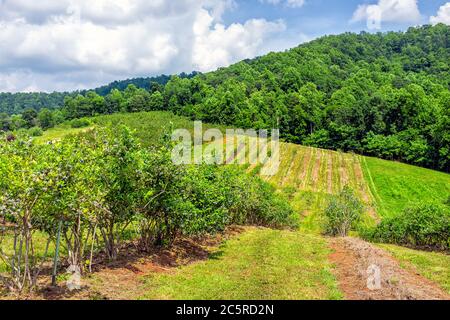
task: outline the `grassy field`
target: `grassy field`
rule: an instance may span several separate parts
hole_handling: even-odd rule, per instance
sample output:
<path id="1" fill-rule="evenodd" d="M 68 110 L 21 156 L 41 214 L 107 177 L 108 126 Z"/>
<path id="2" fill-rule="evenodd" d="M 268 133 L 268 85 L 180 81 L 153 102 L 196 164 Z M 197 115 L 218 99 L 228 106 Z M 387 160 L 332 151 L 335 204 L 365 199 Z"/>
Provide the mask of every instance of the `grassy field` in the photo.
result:
<path id="1" fill-rule="evenodd" d="M 393 245 L 382 244 L 378 245 L 392 254 L 396 259 L 400 261 L 401 266 L 408 269 L 411 269 L 432 281 L 440 285 L 446 292 L 450 294 L 450 255 L 442 253 L 420 251 Z"/>
<path id="2" fill-rule="evenodd" d="M 427 202 L 432 201 L 443 203 L 450 195 L 450 175 L 448 174 L 405 164 L 383 160 L 375 158 L 365 157 L 363 163 L 364 173 L 377 204 L 377 212 L 384 217 L 391 216 L 401 212 L 404 208 L 410 204 L 423 201 Z"/>
<path id="3" fill-rule="evenodd" d="M 366 206 L 366 213 L 365 220 L 370 221 L 376 214 L 373 208 L 374 200 L 368 184 L 364 178 L 361 162 L 362 157 L 352 154 L 348 154 L 327 150 L 305 147 L 293 144 L 283 143 L 281 147 L 281 164 L 278 173 L 274 176 L 266 179 L 280 190 L 288 195 L 292 205 L 299 214 L 302 220 L 301 229 L 318 233 L 322 231 L 324 221 L 323 212 L 331 196 L 341 191 L 343 187 L 347 185 L 353 189 Z"/>
<path id="4" fill-rule="evenodd" d="M 39 144 L 47 141 L 59 139 L 71 134 L 75 134 L 92 129 L 97 125 L 101 126 L 110 125 L 116 125 L 123 124 L 134 130 L 142 145 L 146 147 L 157 143 L 164 133 L 168 132 L 172 127 L 175 129 L 187 129 L 193 136 L 194 130 L 194 122 L 187 118 L 174 115 L 169 112 L 162 112 L 157 111 L 153 112 L 127 113 L 121 113 L 110 115 L 97 116 L 89 119 L 93 125 L 87 128 L 71 128 L 69 124 L 65 123 L 45 131 L 41 137 L 37 137 L 36 140 Z M 208 124 L 203 124 L 203 131 L 213 128 L 224 130 L 223 126 L 212 125 Z"/>
<path id="5" fill-rule="evenodd" d="M 34 138 L 37 143 L 44 143 L 48 141 L 56 140 L 64 138 L 64 137 L 72 134 L 76 134 L 89 130 L 94 127 L 82 128 L 72 128 L 67 124 L 62 124 L 58 126 L 45 131 L 44 132 L 42 136 Z"/>
<path id="6" fill-rule="evenodd" d="M 341 299 L 342 296 L 337 288 L 336 280 L 331 272 L 331 264 L 326 260 L 330 252 L 324 239 L 318 236 L 296 232 L 250 228 L 248 231 L 233 239 L 228 241 L 215 252 L 208 260 L 180 268 L 175 274 L 158 274 L 144 279 L 144 285 L 147 293 L 141 299 L 250 299 Z"/>
<path id="7" fill-rule="evenodd" d="M 113 124 L 114 125 L 123 124 L 136 131 L 136 135 L 140 139 L 142 146 L 149 146 L 157 143 L 164 133 L 169 132 L 170 128 L 177 129 L 186 129 L 190 131 L 193 138 L 194 128 L 194 122 L 187 118 L 174 115 L 169 112 L 156 112 L 148 112 L 117 114 L 95 117 L 93 120 L 94 123 L 101 125 Z M 224 129 L 223 127 L 215 125 L 203 124 L 203 131 L 213 128 Z"/>
<path id="8" fill-rule="evenodd" d="M 373 223 L 378 219 L 396 214 L 409 204 L 418 201 L 430 201 L 443 202 L 450 194 L 450 175 L 400 163 L 285 143 L 281 143 L 281 165 L 276 175 L 264 178 L 281 192 L 286 194 L 301 220 L 300 231 L 285 231 L 250 228 L 238 237 L 228 241 L 207 260 L 176 269 L 175 273 L 157 273 L 141 280 L 145 294 L 134 298 L 150 299 L 341 299 L 328 257 L 330 251 L 325 240 L 320 235 L 324 222 L 323 211 L 332 195 L 338 193 L 346 184 L 354 189 L 367 208 L 364 222 Z M 145 112 L 133 114 L 121 114 L 94 117 L 92 126 L 122 123 L 134 129 L 143 146 L 155 144 L 169 126 L 188 129 L 192 134 L 194 126 L 191 120 L 165 112 Z M 439 284 L 450 293 L 449 255 L 424 252 L 388 245 L 379 245 L 396 257 L 405 268 L 412 268 L 422 275 Z M 47 131 L 37 139 L 40 143 L 91 129 L 72 129 L 67 124 Z M 259 173 L 261 168 L 257 165 L 248 165 L 248 172 Z M 236 158 L 249 155 L 242 150 Z M 203 130 L 217 126 L 204 125 Z M 38 250 L 43 250 L 44 243 L 38 245 Z M 226 154 L 227 159 L 234 156 Z M 50 255 L 54 249 L 50 246 Z M 223 132 L 225 127 L 219 127 Z"/>
<path id="9" fill-rule="evenodd" d="M 450 194 L 450 175 L 443 173 L 395 162 L 326 150 L 312 148 L 286 143 L 281 143 L 281 164 L 278 173 L 274 176 L 266 179 L 281 191 L 287 193 L 293 206 L 302 218 L 302 228 L 319 232 L 323 221 L 322 212 L 332 194 L 337 194 L 346 184 L 354 189 L 366 206 L 369 217 L 388 216 L 398 213 L 408 204 L 418 201 L 434 201 L 443 202 Z M 142 112 L 131 114 L 119 114 L 100 116 L 91 119 L 94 124 L 101 125 L 122 123 L 135 130 L 143 146 L 149 146 L 157 142 L 163 133 L 171 127 L 188 129 L 193 134 L 194 123 L 188 118 L 176 116 L 168 112 Z M 57 139 L 69 134 L 74 134 L 90 128 L 78 129 L 73 129 L 66 124 L 46 131 L 42 137 L 37 138 L 39 142 Z M 203 131 L 218 126 L 203 124 Z M 251 165 L 248 172 L 261 170 L 255 165 Z M 224 156 L 227 160 L 232 155 L 228 154 Z M 220 130 L 224 131 L 225 127 L 219 126 Z M 241 151 L 237 157 L 243 156 Z"/>

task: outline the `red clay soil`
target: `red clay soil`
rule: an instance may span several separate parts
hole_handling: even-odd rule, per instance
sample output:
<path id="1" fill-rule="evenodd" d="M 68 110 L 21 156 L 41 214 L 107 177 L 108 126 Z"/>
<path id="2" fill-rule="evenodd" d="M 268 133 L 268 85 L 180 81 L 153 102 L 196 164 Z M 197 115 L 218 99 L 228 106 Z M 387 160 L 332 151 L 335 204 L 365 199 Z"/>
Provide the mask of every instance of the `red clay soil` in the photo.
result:
<path id="1" fill-rule="evenodd" d="M 338 279 L 340 288 L 348 300 L 450 300 L 450 296 L 432 282 L 416 273 L 401 268 L 398 262 L 385 251 L 370 244 L 360 239 L 346 237 L 348 238 L 340 238 L 330 239 L 330 244 L 334 251 L 330 256 L 330 259 L 336 267 L 336 275 Z M 367 273 L 370 266 L 375 266 L 380 269 L 381 280 L 379 288 L 371 290 L 368 288 L 367 279 L 371 275 Z"/>

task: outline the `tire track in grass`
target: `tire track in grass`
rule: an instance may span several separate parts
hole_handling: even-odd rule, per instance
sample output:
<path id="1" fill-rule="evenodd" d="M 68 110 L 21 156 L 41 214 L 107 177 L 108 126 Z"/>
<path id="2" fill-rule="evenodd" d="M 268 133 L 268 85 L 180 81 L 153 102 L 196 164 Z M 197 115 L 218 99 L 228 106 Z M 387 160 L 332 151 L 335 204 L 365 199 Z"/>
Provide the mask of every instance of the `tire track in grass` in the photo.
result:
<path id="1" fill-rule="evenodd" d="M 364 176 L 361 164 L 361 157 L 355 155 L 356 159 L 354 163 L 354 170 L 358 185 L 360 193 L 364 202 L 368 204 L 372 204 L 373 200 L 373 196 L 370 190 L 370 188 L 364 178 Z"/>
<path id="2" fill-rule="evenodd" d="M 333 194 L 333 154 L 332 152 L 328 152 L 328 161 L 327 166 L 328 164 L 327 171 L 328 169 L 327 176 L 327 191 L 329 194 Z"/>
<path id="3" fill-rule="evenodd" d="M 330 254 L 330 259 L 336 266 L 335 272 L 338 278 L 341 290 L 344 292 L 346 299 L 353 300 L 449 300 L 450 296 L 435 284 L 417 273 L 402 268 L 397 260 L 384 250 L 357 238 L 345 237 L 347 238 L 336 238 L 330 240 L 330 246 L 334 249 L 334 253 Z M 380 281 L 379 286 L 371 289 L 368 288 L 368 271 L 373 265 L 380 273 Z"/>
<path id="4" fill-rule="evenodd" d="M 361 165 L 361 156 L 355 155 L 354 167 L 353 167 L 358 188 L 358 193 L 360 197 L 368 208 L 368 212 L 371 217 L 375 219 L 375 221 L 381 220 L 374 206 L 375 205 L 373 196 L 368 185 L 364 176 L 363 171 Z"/>
<path id="5" fill-rule="evenodd" d="M 314 160 L 317 154 L 318 150 L 318 149 L 313 148 L 315 149 L 312 149 L 310 160 L 308 164 L 308 167 L 306 171 L 306 175 L 302 186 L 303 190 L 307 190 L 311 191 L 312 190 L 308 189 L 308 186 L 311 185 L 312 173 L 313 168 L 315 164 L 315 160 Z"/>
<path id="6" fill-rule="evenodd" d="M 305 155 L 303 159 L 303 161 L 300 172 L 298 182 L 297 188 L 304 189 L 305 183 L 306 185 L 306 180 L 308 172 L 308 168 L 311 160 L 313 149 L 311 148 L 307 148 L 307 151 L 305 151 Z"/>
<path id="7" fill-rule="evenodd" d="M 293 159 L 294 165 L 288 181 L 288 186 L 298 186 L 298 180 L 299 174 L 298 174 L 301 170 L 304 157 L 305 159 L 306 151 L 307 149 L 303 147 L 297 147 L 297 152 L 295 158 Z"/>
<path id="8" fill-rule="evenodd" d="M 319 178 L 319 175 L 322 157 L 322 150 L 317 149 L 319 150 L 316 150 L 316 154 L 313 166 L 311 173 L 311 177 L 309 181 L 308 186 L 310 187 L 311 191 L 317 191 L 317 186 Z"/>
<path id="9" fill-rule="evenodd" d="M 320 170 L 319 175 L 319 186 L 318 191 L 323 193 L 327 193 L 328 182 L 327 173 L 328 164 L 329 152 L 326 150 L 322 150 L 322 158 Z"/>
<path id="10" fill-rule="evenodd" d="M 292 150 L 289 150 L 290 157 L 290 161 L 288 169 L 285 174 L 282 181 L 281 186 L 288 186 L 288 182 L 290 177 L 295 174 L 295 170 L 293 173 L 293 169 L 295 165 L 295 159 L 299 150 L 300 149 L 293 147 L 295 148 L 289 148 Z"/>
<path id="11" fill-rule="evenodd" d="M 365 175 L 365 176 L 368 180 L 369 188 L 373 197 L 377 203 L 377 206 L 382 210 L 384 210 L 383 205 L 381 198 L 378 193 L 376 187 L 372 178 L 372 176 L 366 160 L 366 157 L 362 157 L 363 161 L 363 169 L 366 174 Z"/>

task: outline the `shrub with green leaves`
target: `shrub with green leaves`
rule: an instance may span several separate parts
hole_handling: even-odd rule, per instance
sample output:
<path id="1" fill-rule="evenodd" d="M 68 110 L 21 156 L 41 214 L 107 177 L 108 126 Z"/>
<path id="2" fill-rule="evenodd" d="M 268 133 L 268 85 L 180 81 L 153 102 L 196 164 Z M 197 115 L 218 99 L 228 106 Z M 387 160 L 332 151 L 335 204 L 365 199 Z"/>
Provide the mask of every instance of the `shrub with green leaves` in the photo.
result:
<path id="1" fill-rule="evenodd" d="M 88 127 L 92 124 L 91 123 L 88 119 L 84 118 L 80 118 L 82 119 L 75 119 L 70 121 L 70 126 L 73 128 L 83 128 Z"/>
<path id="2" fill-rule="evenodd" d="M 39 127 L 33 127 L 28 130 L 28 134 L 33 137 L 38 137 L 43 135 L 43 130 Z"/>
<path id="3" fill-rule="evenodd" d="M 0 227 L 0 260 L 9 266 L 9 276 L 0 277 L 6 280 L 9 287 L 20 291 L 34 287 L 47 254 L 34 251 L 34 233 L 39 233 L 48 246 L 57 237 L 58 225 L 62 224 L 61 235 L 66 254 L 63 258 L 72 266 L 77 266 L 84 273 L 88 261 L 90 266 L 94 248 L 102 249 L 110 259 L 116 259 L 128 225 L 137 226 L 143 249 L 156 245 L 168 245 L 181 235 L 187 236 L 218 232 L 231 224 L 253 224 L 280 227 L 290 223 L 293 211 L 287 203 L 273 188 L 258 177 L 247 174 L 244 169 L 237 166 L 195 166 L 175 165 L 172 161 L 172 146 L 169 135 L 165 135 L 161 143 L 149 149 L 142 148 L 127 127 L 119 125 L 94 130 L 42 145 L 35 144 L 32 139 L 0 140 L 0 221 L 6 220 L 12 224 L 11 231 Z M 14 247 L 3 249 L 6 237 L 13 237 Z"/>
<path id="4" fill-rule="evenodd" d="M 144 247 L 171 243 L 179 235 L 196 235 L 221 231 L 229 224 L 255 224 L 278 227 L 293 224 L 292 209 L 280 195 L 276 195 L 274 189 L 258 177 L 249 175 L 241 168 L 237 166 L 210 166 L 206 165 L 194 166 L 174 165 L 171 158 L 171 142 L 166 140 L 158 146 L 154 146 L 150 151 L 142 150 L 143 160 L 142 206 L 140 210 L 141 242 Z"/>
<path id="5" fill-rule="evenodd" d="M 280 195 L 276 194 L 273 187 L 256 176 L 249 175 L 241 168 L 237 166 L 212 166 L 205 165 L 189 167 L 187 174 L 182 181 L 181 188 L 184 192 L 180 194 L 180 201 L 183 205 L 177 210 L 182 222 L 184 232 L 193 233 L 217 232 L 224 229 L 227 224 L 248 224 L 278 227 L 294 224 L 292 217 L 293 212 L 287 201 Z"/>
<path id="6" fill-rule="evenodd" d="M 393 217 L 385 219 L 370 233 L 366 237 L 373 241 L 382 242 L 405 245 L 420 246 L 429 246 L 441 249 L 450 249 L 450 210 L 448 206 L 431 203 L 423 203 L 410 206 L 401 213 Z"/>
<path id="7" fill-rule="evenodd" d="M 364 206 L 354 193 L 354 191 L 346 185 L 339 195 L 332 197 L 328 206 L 325 211 L 325 215 L 327 219 L 325 230 L 327 234 L 334 236 L 347 236 L 350 230 L 355 227 L 357 222 L 360 221 L 364 208 Z"/>

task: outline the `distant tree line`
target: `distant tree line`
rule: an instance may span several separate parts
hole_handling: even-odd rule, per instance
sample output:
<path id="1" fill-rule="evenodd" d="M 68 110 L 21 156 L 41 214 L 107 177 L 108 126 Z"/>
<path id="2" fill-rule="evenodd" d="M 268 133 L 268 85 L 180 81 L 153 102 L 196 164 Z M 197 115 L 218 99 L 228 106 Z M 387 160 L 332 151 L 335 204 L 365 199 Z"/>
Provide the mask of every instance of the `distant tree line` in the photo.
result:
<path id="1" fill-rule="evenodd" d="M 167 75 L 161 75 L 154 77 L 144 77 L 128 79 L 127 80 L 115 81 L 107 85 L 91 90 L 81 90 L 70 92 L 55 92 L 51 93 L 37 92 L 28 93 L 24 92 L 14 93 L 0 93 L 0 113 L 9 115 L 20 114 L 28 109 L 34 109 L 35 111 L 39 111 L 44 108 L 52 110 L 60 108 L 64 106 L 64 99 L 68 96 L 76 97 L 78 94 L 85 95 L 88 91 L 93 91 L 101 96 L 105 96 L 115 89 L 123 91 L 130 85 L 149 90 L 152 84 L 164 85 L 170 80 L 171 76 Z M 193 72 L 189 74 L 183 73 L 179 74 L 180 78 L 191 78 L 197 75 L 197 72 Z"/>
<path id="2" fill-rule="evenodd" d="M 251 60 L 246 60 L 226 68 L 222 68 L 214 72 L 188 77 L 173 76 L 165 85 L 153 84 L 149 91 L 131 84 L 123 91 L 114 89 L 104 97 L 93 91 L 64 98 L 64 108 L 60 111 L 65 119 L 70 119 L 117 112 L 131 112 L 157 110 L 169 110 L 177 114 L 214 123 L 257 129 L 279 127 L 283 137 L 288 141 L 323 148 L 354 152 L 450 172 L 450 26 L 440 25 L 411 28 L 406 32 L 395 33 L 359 34 L 347 33 L 337 36 L 327 36 L 282 53 L 273 53 Z M 32 111 L 21 118 L 29 125 Z M 37 114 L 38 121 L 45 116 Z"/>

